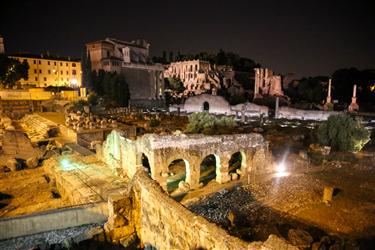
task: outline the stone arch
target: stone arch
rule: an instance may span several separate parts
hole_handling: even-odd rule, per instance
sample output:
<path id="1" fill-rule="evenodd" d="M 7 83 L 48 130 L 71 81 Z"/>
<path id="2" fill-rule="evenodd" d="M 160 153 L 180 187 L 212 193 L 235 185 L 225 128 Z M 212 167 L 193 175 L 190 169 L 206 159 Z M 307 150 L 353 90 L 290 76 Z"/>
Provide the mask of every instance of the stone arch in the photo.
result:
<path id="1" fill-rule="evenodd" d="M 139 165 L 143 166 L 146 169 L 149 176 L 152 176 L 152 170 L 150 162 L 150 158 L 143 152 L 139 152 L 141 153 L 137 154 L 136 164 Z"/>
<path id="2" fill-rule="evenodd" d="M 170 161 L 167 168 L 168 174 L 166 182 L 166 189 L 168 193 L 171 193 L 178 189 L 179 185 L 180 182 L 183 181 L 188 184 L 190 184 L 191 180 L 190 166 L 189 162 L 185 159 L 181 158 L 177 158 L 177 159 Z"/>
<path id="3" fill-rule="evenodd" d="M 203 111 L 209 111 L 210 107 L 209 102 L 205 101 L 204 103 L 203 101 L 202 109 L 203 107 Z"/>
<path id="4" fill-rule="evenodd" d="M 228 162 L 228 174 L 238 173 L 241 175 L 239 176 L 246 174 L 247 169 L 246 159 L 246 155 L 244 151 L 240 150 L 238 151 L 233 153 L 230 158 Z"/>
<path id="5" fill-rule="evenodd" d="M 209 182 L 214 179 L 216 180 L 217 174 L 218 173 L 220 173 L 220 159 L 218 155 L 214 154 L 209 154 L 201 161 L 199 171 L 199 183 L 205 185 Z"/>

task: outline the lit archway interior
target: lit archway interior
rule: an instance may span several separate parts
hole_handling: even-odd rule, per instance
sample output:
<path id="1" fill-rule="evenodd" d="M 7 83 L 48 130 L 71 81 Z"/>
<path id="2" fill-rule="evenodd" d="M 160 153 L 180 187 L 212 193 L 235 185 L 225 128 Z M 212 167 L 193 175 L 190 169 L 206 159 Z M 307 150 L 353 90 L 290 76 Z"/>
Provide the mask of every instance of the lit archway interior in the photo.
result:
<path id="1" fill-rule="evenodd" d="M 236 173 L 237 171 L 237 169 L 241 169 L 243 158 L 241 152 L 235 152 L 231 157 L 228 163 L 229 168 L 228 170 L 229 174 Z"/>
<path id="2" fill-rule="evenodd" d="M 141 160 L 141 162 L 142 166 L 146 168 L 149 175 L 151 176 L 151 169 L 148 158 L 144 153 L 142 153 Z"/>
<path id="3" fill-rule="evenodd" d="M 220 164 L 219 157 L 213 154 L 206 156 L 203 160 L 200 165 L 200 177 L 199 182 L 203 184 L 203 185 L 207 185 L 210 181 L 216 179 L 216 173 L 219 169 L 220 168 Z"/>
<path id="4" fill-rule="evenodd" d="M 167 189 L 168 193 L 172 193 L 173 192 L 177 189 L 180 182 L 183 181 L 188 181 L 186 180 L 187 172 L 189 167 L 189 163 L 186 160 L 182 159 L 176 159 L 178 160 L 174 160 L 169 164 L 168 168 Z"/>

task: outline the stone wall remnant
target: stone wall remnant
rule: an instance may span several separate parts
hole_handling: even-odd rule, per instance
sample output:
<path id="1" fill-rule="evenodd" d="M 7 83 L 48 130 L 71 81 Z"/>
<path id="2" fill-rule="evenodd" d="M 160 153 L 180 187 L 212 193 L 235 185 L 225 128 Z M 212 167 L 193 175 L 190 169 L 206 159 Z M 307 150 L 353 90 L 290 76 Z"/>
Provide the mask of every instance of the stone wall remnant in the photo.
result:
<path id="1" fill-rule="evenodd" d="M 224 183 L 231 180 L 229 173 L 229 159 L 236 153 L 241 152 L 241 165 L 239 178 L 250 173 L 254 169 L 260 172 L 268 172 L 273 171 L 271 161 L 271 157 L 267 148 L 267 144 L 262 135 L 253 133 L 245 134 L 207 136 L 198 134 L 190 135 L 182 134 L 178 136 L 174 135 L 166 135 L 160 136 L 152 134 L 147 134 L 135 140 L 130 140 L 124 137 L 119 130 L 114 130 L 107 138 L 103 145 L 97 147 L 97 157 L 108 165 L 112 167 L 113 171 L 119 174 L 123 174 L 130 178 L 132 178 L 136 172 L 142 165 L 142 156 L 147 158 L 151 177 L 159 183 L 163 189 L 167 190 L 167 180 L 170 172 L 169 167 L 171 163 L 177 160 L 183 160 L 185 163 L 185 168 L 186 176 L 185 181 L 191 189 L 197 189 L 200 185 L 200 165 L 205 156 L 214 155 L 217 160 L 216 165 L 216 181 L 220 183 Z"/>

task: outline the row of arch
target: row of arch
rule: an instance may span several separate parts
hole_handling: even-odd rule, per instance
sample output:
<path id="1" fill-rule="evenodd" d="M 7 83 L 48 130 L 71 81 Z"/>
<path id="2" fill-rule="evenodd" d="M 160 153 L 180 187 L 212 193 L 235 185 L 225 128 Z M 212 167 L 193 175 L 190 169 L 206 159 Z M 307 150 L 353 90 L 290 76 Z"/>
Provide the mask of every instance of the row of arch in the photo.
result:
<path id="1" fill-rule="evenodd" d="M 190 184 L 190 164 L 188 160 L 180 158 L 171 161 L 168 166 L 167 187 L 168 193 L 172 193 L 177 190 L 181 181 L 183 181 Z M 201 162 L 199 168 L 199 187 L 205 186 L 212 181 L 220 182 L 218 178 L 221 174 L 223 165 L 226 162 L 221 162 L 219 156 L 215 154 L 208 154 Z M 237 169 L 243 168 L 246 164 L 246 158 L 244 153 L 240 151 L 233 153 L 227 163 L 228 168 L 225 172 L 230 175 L 234 173 L 237 173 Z M 151 171 L 150 163 L 147 156 L 144 154 L 142 154 L 141 159 L 141 164 L 147 169 L 150 176 L 151 176 Z"/>

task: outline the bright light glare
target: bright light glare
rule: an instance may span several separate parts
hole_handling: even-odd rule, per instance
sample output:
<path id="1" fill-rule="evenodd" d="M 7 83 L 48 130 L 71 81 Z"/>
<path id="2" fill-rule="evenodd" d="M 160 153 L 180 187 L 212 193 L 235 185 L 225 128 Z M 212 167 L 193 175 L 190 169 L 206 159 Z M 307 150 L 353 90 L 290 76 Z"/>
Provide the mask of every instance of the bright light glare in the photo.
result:
<path id="1" fill-rule="evenodd" d="M 290 175 L 288 174 L 290 173 L 286 172 L 286 167 L 284 162 L 279 163 L 276 167 L 276 177 L 282 177 Z"/>

